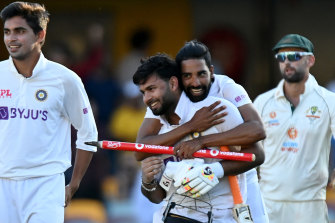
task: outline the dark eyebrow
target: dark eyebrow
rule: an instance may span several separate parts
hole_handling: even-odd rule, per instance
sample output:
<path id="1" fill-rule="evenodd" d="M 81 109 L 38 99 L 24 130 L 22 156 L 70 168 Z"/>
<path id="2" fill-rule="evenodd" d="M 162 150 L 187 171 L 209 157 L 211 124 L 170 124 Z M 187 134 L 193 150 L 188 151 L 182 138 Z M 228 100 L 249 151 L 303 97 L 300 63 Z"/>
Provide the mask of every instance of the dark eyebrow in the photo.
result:
<path id="1" fill-rule="evenodd" d="M 15 30 L 14 31 L 28 30 L 24 27 L 17 27 L 13 29 Z M 6 28 L 4 28 L 4 31 L 10 31 L 10 29 Z"/>

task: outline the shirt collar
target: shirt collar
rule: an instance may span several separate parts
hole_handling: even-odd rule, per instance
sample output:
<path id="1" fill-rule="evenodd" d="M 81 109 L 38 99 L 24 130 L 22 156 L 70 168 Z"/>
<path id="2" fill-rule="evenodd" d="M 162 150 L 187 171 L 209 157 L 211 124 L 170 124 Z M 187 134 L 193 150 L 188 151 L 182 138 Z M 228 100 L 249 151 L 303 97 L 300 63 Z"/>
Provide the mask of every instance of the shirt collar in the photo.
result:
<path id="1" fill-rule="evenodd" d="M 309 74 L 308 78 L 305 84 L 305 90 L 303 94 L 301 95 L 303 96 L 307 94 L 313 90 L 318 86 L 318 84 L 315 78 L 312 74 Z M 281 99 L 279 98 L 285 97 L 284 92 L 283 85 L 284 87 L 284 79 L 282 79 L 279 83 L 277 87 L 276 86 L 275 97 L 277 99 Z"/>
<path id="2" fill-rule="evenodd" d="M 44 57 L 43 53 L 40 53 L 40 56 L 38 61 L 33 70 L 32 76 L 28 78 L 32 78 L 40 74 L 45 68 L 47 63 L 47 59 Z M 14 64 L 13 59 L 11 56 L 9 57 L 10 69 L 9 67 L 10 71 L 11 71 L 18 74 L 18 72 Z"/>

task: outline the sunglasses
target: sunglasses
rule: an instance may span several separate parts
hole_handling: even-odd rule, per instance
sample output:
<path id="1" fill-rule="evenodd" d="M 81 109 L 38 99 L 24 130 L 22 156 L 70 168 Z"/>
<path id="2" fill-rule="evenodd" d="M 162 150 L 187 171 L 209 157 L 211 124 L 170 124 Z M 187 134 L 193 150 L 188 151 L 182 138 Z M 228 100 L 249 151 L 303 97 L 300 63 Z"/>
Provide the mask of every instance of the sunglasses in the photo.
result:
<path id="1" fill-rule="evenodd" d="M 286 59 L 286 58 L 291 62 L 299 61 L 303 56 L 309 55 L 313 55 L 313 53 L 309 52 L 280 52 L 282 53 L 278 53 L 275 55 L 275 59 L 280 62 L 284 62 Z"/>

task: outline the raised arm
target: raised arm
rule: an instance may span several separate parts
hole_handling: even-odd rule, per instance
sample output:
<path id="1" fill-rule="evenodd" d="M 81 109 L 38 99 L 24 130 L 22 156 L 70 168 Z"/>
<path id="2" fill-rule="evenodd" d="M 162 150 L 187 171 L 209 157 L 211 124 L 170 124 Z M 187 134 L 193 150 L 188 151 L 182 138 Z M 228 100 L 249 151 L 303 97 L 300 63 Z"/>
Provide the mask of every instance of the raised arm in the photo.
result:
<path id="1" fill-rule="evenodd" d="M 196 112 L 193 118 L 189 121 L 178 127 L 173 130 L 163 134 L 158 134 L 162 126 L 159 119 L 145 118 L 139 130 L 136 141 L 139 143 L 159 145 L 172 146 L 182 139 L 187 135 L 193 132 L 200 132 L 205 130 L 217 124 L 224 122 L 224 119 L 221 119 L 228 113 L 222 112 L 226 107 L 224 106 L 218 106 L 221 102 L 216 102 L 208 106 L 204 107 Z M 137 152 L 135 156 L 138 161 L 140 161 L 147 157 L 152 156 L 153 154 Z"/>
<path id="2" fill-rule="evenodd" d="M 217 134 L 205 136 L 203 140 L 203 147 L 215 146 L 219 145 L 236 146 L 236 145 L 240 146 L 244 146 L 252 144 L 264 139 L 266 136 L 264 127 L 260 117 L 257 112 L 252 103 L 249 103 L 238 108 L 239 111 L 244 121 L 244 123 L 228 131 Z"/>
<path id="3" fill-rule="evenodd" d="M 162 159 L 160 157 L 156 156 L 152 156 L 143 160 L 141 163 L 142 176 L 141 189 L 143 195 L 148 198 L 151 202 L 155 203 L 159 203 L 165 198 L 166 194 L 165 190 L 163 190 L 155 179 L 155 175 L 156 175 L 160 174 L 163 163 Z"/>
<path id="4" fill-rule="evenodd" d="M 264 152 L 261 144 L 257 142 L 265 137 L 263 125 L 256 110 L 254 108 L 252 104 L 248 104 L 241 107 L 239 111 L 245 122 L 229 130 L 223 132 L 201 136 L 201 137 L 187 141 L 181 142 L 174 146 L 175 155 L 183 159 L 192 158 L 192 154 L 200 149 L 207 147 L 218 147 L 223 145 L 228 146 L 242 146 L 243 152 L 254 153 L 256 156 L 256 161 L 252 162 L 222 161 L 221 163 L 225 171 L 225 175 L 235 175 L 241 173 L 258 166 L 264 162 Z"/>

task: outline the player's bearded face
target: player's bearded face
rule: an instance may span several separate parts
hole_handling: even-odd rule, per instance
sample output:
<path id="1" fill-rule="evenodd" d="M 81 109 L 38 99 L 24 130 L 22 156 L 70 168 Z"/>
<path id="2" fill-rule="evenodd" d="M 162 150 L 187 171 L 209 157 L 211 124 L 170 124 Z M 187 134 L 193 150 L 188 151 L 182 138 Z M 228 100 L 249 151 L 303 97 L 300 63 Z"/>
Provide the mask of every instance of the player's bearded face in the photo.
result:
<path id="1" fill-rule="evenodd" d="M 207 65 L 205 59 L 188 59 L 181 62 L 181 78 L 185 93 L 189 97 L 192 102 L 196 102 L 200 101 L 204 99 L 208 96 L 211 85 L 213 79 L 213 75 L 211 69 Z"/>
<path id="2" fill-rule="evenodd" d="M 304 78 L 306 74 L 306 69 L 305 71 L 304 67 L 300 66 L 293 67 L 292 64 L 288 63 L 286 64 L 282 64 L 285 66 L 281 66 L 280 69 L 282 77 L 288 82 L 291 83 L 296 83 L 301 82 Z"/>
<path id="3" fill-rule="evenodd" d="M 169 112 L 168 111 L 168 110 L 175 107 L 175 100 L 173 99 L 174 97 L 171 92 L 169 88 L 166 88 L 166 90 L 164 94 L 159 98 L 156 101 L 158 102 L 158 106 L 152 107 L 150 106 L 151 111 L 152 109 L 153 114 L 158 116 L 159 115 L 163 115 Z"/>
<path id="4" fill-rule="evenodd" d="M 196 87 L 190 86 L 188 86 L 185 90 L 186 95 L 187 95 L 192 102 L 198 102 L 203 100 L 208 96 L 211 84 L 211 82 L 209 82 L 208 85 L 200 85 Z"/>

